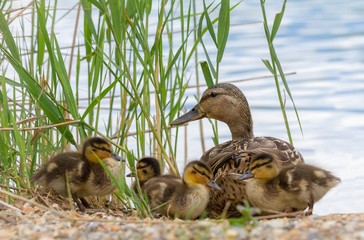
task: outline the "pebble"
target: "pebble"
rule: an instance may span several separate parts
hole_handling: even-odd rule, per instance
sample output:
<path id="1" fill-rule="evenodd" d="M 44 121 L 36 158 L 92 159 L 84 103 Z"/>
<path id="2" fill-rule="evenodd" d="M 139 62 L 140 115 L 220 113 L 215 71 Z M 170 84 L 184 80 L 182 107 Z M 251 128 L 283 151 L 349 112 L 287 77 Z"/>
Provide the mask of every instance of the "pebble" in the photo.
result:
<path id="1" fill-rule="evenodd" d="M 237 231 L 235 230 L 230 229 L 226 231 L 225 236 L 227 239 L 235 239 L 238 235 Z"/>
<path id="2" fill-rule="evenodd" d="M 7 230 L 0 230 L 0 239 L 10 239 L 15 237 L 15 234 L 14 233 Z"/>
<path id="3" fill-rule="evenodd" d="M 325 216 L 313 216 L 295 219 L 289 218 L 284 218 L 259 221 L 256 227 L 239 225 L 235 225 L 231 226 L 227 220 L 212 220 L 208 219 L 196 221 L 191 221 L 160 219 L 147 219 L 141 220 L 134 217 L 121 217 L 105 213 L 78 215 L 71 215 L 79 217 L 79 220 L 69 221 L 51 212 L 42 214 L 38 209 L 36 214 L 29 210 L 29 213 L 25 213 L 20 217 L 12 218 L 7 221 L 5 217 L 0 218 L 0 239 L 36 239 L 40 240 L 57 239 L 67 240 L 70 239 L 92 240 L 101 239 L 106 240 L 111 239 L 130 239 L 134 240 L 157 239 L 165 240 L 176 239 L 226 239 L 230 240 L 239 239 L 262 239 L 266 240 L 273 239 L 285 239 L 289 240 L 304 239 L 364 239 L 364 214 L 336 214 Z M 13 216 L 9 213 L 2 216 Z M 7 210 L 0 213 L 3 213 L 12 210 Z"/>

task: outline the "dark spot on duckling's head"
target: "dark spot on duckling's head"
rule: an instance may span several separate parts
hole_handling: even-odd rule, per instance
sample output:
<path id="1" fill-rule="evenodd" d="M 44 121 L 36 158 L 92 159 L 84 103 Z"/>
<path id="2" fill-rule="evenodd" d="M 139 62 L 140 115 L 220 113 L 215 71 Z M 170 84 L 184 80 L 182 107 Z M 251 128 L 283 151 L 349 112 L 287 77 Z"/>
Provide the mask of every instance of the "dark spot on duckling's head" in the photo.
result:
<path id="1" fill-rule="evenodd" d="M 159 162 L 156 158 L 152 157 L 144 157 L 139 160 L 137 164 L 137 169 L 143 169 L 142 173 L 146 174 L 148 173 L 146 169 L 143 168 L 149 168 L 153 173 L 153 175 L 158 176 L 162 175 L 161 174 L 161 170 Z"/>
<path id="2" fill-rule="evenodd" d="M 89 139 L 85 141 L 84 146 L 93 145 L 100 145 L 105 144 L 109 145 L 109 143 L 104 139 L 100 137 L 93 137 L 89 138 Z"/>

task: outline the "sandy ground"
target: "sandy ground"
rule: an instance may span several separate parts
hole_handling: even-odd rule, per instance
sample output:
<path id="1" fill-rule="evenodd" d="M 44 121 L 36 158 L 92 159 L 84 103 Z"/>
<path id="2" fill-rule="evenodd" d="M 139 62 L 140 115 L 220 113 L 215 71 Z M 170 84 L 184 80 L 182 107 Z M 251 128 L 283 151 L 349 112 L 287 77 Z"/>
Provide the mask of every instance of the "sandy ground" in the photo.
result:
<path id="1" fill-rule="evenodd" d="M 207 219 L 191 221 L 186 221 L 178 219 L 172 220 L 166 218 L 152 219 L 147 218 L 142 219 L 125 212 L 117 205 L 110 204 L 108 208 L 88 210 L 84 213 L 69 209 L 69 201 L 44 194 L 37 194 L 37 201 L 9 193 L 0 189 L 0 240 L 7 239 L 45 240 L 52 239 L 83 239 L 92 240 L 101 239 L 105 240 L 112 239 L 184 239 L 188 240 L 193 239 L 284 239 L 290 240 L 301 239 L 364 239 L 364 213 L 352 214 L 332 214 L 325 216 L 313 215 L 309 216 L 284 217 L 269 219 L 265 216 L 259 217 L 263 219 L 256 218 L 248 223 L 244 223 L 225 219 L 219 220 Z M 10 195 L 14 201 L 9 204 L 6 200 Z"/>
<path id="2" fill-rule="evenodd" d="M 258 220 L 255 225 L 232 224 L 227 220 L 214 220 L 208 219 L 192 221 L 161 219 L 139 219 L 135 217 L 129 216 L 121 211 L 97 210 L 83 214 L 73 211 L 65 211 L 47 210 L 27 203 L 20 207 L 0 204 L 0 239 L 35 239 L 39 240 L 56 239 L 85 239 L 89 240 L 98 239 L 211 239 L 287 239 L 291 240 L 298 239 L 364 239 L 364 214 L 335 214 L 324 216 L 315 216 L 288 218 L 281 218 L 266 220 Z"/>

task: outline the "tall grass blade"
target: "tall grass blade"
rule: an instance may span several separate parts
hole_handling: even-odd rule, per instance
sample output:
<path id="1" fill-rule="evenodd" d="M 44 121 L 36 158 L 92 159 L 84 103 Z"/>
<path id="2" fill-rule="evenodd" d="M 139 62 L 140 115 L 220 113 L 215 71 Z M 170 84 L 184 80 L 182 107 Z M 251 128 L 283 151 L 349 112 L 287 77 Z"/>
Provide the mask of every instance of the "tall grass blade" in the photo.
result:
<path id="1" fill-rule="evenodd" d="M 201 67 L 204 77 L 206 83 L 208 87 L 210 87 L 214 85 L 213 78 L 212 78 L 210 70 L 206 61 L 201 61 L 203 62 L 200 62 Z"/>
<path id="2" fill-rule="evenodd" d="M 282 19 L 284 15 L 286 3 L 288 1 L 284 0 L 281 11 L 275 15 L 275 17 L 272 28 L 270 39 L 271 42 L 273 42 L 276 35 L 280 26 Z"/>
<path id="3" fill-rule="evenodd" d="M 268 62 L 270 61 L 266 59 L 262 59 L 262 61 L 270 72 L 273 74 L 274 74 L 274 70 L 270 62 Z"/>
<path id="4" fill-rule="evenodd" d="M 230 0 L 222 0 L 219 14 L 218 29 L 218 40 L 217 49 L 218 47 L 217 63 L 220 63 L 222 59 L 225 49 L 229 34 L 230 26 Z"/>
<path id="5" fill-rule="evenodd" d="M 203 0 L 204 7 L 204 11 L 202 15 L 201 14 L 201 19 L 203 16 L 206 20 L 206 26 L 211 38 L 214 43 L 216 48 L 220 47 L 219 46 L 219 44 L 217 40 L 215 32 L 213 28 L 213 24 L 210 18 L 208 11 L 212 5 L 212 3 L 207 7 L 206 8 L 206 4 L 205 0 Z"/>
<path id="6" fill-rule="evenodd" d="M 115 79 L 112 83 L 101 92 L 89 105 L 84 112 L 81 118 L 82 121 L 86 118 L 88 114 L 93 111 L 96 105 L 100 103 L 103 98 L 112 90 L 119 81 L 119 79 Z"/>
<path id="7" fill-rule="evenodd" d="M 267 60 L 262 60 L 265 65 L 269 71 L 273 74 L 275 80 L 277 92 L 284 121 L 285 123 L 287 133 L 290 143 L 293 144 L 291 133 L 287 116 L 285 108 L 285 102 L 282 97 L 280 86 L 278 78 L 278 72 L 281 79 L 288 94 L 293 105 L 298 122 L 300 127 L 301 133 L 303 133 L 301 124 L 297 110 L 291 93 L 282 68 L 274 47 L 273 40 L 277 33 L 283 17 L 285 9 L 286 0 L 284 0 L 281 11 L 275 17 L 274 23 L 271 31 L 269 30 L 268 23 L 266 15 L 265 6 L 265 1 L 261 0 L 261 7 L 263 18 L 263 24 L 270 54 L 271 58 L 271 63 Z"/>
<path id="8" fill-rule="evenodd" d="M 203 32 L 204 34 L 203 22 L 205 15 L 205 13 L 203 13 L 200 18 L 198 28 L 198 38 L 201 45 L 202 46 L 205 53 L 206 59 L 207 57 L 207 62 L 208 64 L 213 77 L 215 78 L 213 79 L 217 79 L 217 74 L 213 63 L 209 55 L 203 40 Z"/>

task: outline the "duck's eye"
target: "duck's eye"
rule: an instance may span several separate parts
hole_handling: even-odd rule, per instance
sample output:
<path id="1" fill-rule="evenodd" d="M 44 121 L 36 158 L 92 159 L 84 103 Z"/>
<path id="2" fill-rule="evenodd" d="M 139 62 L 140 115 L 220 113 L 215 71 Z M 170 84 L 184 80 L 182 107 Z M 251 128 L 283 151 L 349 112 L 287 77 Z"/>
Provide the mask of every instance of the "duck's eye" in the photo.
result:
<path id="1" fill-rule="evenodd" d="M 141 171 L 145 174 L 147 174 L 147 170 L 145 170 Z"/>
<path id="2" fill-rule="evenodd" d="M 109 152 L 109 153 L 112 152 L 108 149 L 104 147 L 99 147 L 99 150 Z"/>
<path id="3" fill-rule="evenodd" d="M 192 174 L 196 174 L 196 171 L 194 170 L 191 171 Z"/>
<path id="4" fill-rule="evenodd" d="M 218 94 L 215 92 L 211 92 L 210 95 L 212 97 L 216 97 Z"/>

